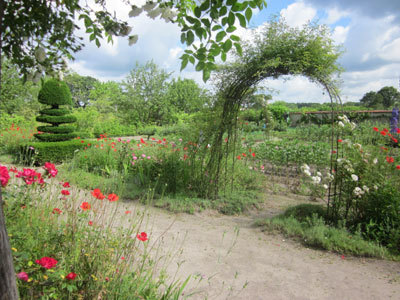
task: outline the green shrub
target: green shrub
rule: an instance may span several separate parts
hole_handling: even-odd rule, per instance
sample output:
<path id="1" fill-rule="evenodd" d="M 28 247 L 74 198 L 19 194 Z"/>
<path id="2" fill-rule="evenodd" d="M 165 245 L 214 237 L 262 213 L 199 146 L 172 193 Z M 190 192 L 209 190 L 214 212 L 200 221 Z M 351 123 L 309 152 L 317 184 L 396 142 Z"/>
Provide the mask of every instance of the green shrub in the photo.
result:
<path id="1" fill-rule="evenodd" d="M 72 126 L 56 126 L 58 127 L 50 126 L 41 126 L 37 127 L 38 132 L 39 131 L 51 133 L 70 133 L 74 131 L 74 127 Z"/>
<path id="2" fill-rule="evenodd" d="M 283 216 L 288 218 L 289 217 L 293 217 L 297 220 L 301 222 L 305 222 L 307 218 L 311 218 L 313 215 L 317 215 L 318 219 L 320 217 L 325 218 L 326 214 L 326 208 L 320 205 L 316 204 L 301 204 L 296 206 L 288 208 L 284 213 Z"/>
<path id="3" fill-rule="evenodd" d="M 40 126 L 41 130 L 45 134 L 35 134 L 35 137 L 40 140 L 46 142 L 51 142 L 64 141 L 73 139 L 76 135 L 72 133 L 71 127 L 66 126 L 61 129 L 60 130 L 58 125 L 66 123 L 73 123 L 77 121 L 76 117 L 72 115 L 68 115 L 69 111 L 66 109 L 60 109 L 58 105 L 71 105 L 72 103 L 71 94 L 68 87 L 65 82 L 62 82 L 54 79 L 50 79 L 44 83 L 38 97 L 40 103 L 51 105 L 51 109 L 45 109 L 40 111 L 41 115 L 36 118 L 37 122 L 48 123 L 53 126 Z"/>
<path id="4" fill-rule="evenodd" d="M 30 143 L 25 146 L 20 147 L 20 156 L 19 161 L 30 164 L 32 163 L 39 164 L 43 164 L 44 162 L 48 162 L 59 163 L 72 158 L 77 150 L 83 149 L 86 145 L 79 140 L 69 140 L 71 141 L 49 142 L 38 142 Z M 28 148 L 31 151 L 27 151 Z"/>

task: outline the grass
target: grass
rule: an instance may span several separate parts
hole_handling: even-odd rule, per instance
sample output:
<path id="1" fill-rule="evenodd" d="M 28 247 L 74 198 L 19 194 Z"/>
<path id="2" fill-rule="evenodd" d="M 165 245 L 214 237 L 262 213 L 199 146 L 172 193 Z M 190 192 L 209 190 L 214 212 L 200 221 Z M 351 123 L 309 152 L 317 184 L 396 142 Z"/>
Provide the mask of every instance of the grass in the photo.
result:
<path id="1" fill-rule="evenodd" d="M 365 241 L 360 234 L 352 234 L 342 227 L 336 228 L 329 226 L 324 222 L 323 217 L 325 211 L 323 207 L 319 205 L 309 204 L 303 204 L 288 209 L 282 214 L 276 217 L 256 221 L 256 225 L 262 227 L 263 231 L 276 232 L 280 232 L 287 236 L 299 241 L 305 245 L 313 248 L 326 250 L 338 253 L 356 256 L 381 258 L 399 261 L 400 256 L 390 252 L 384 247 L 372 241 Z"/>

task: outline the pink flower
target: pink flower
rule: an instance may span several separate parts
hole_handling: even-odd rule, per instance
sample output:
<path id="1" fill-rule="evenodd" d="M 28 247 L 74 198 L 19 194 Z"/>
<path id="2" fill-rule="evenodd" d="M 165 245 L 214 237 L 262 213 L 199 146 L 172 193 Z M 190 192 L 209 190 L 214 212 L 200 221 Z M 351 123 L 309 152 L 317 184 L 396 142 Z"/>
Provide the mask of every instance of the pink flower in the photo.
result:
<path id="1" fill-rule="evenodd" d="M 5 187 L 8 183 L 10 177 L 8 171 L 7 167 L 3 166 L 0 166 L 0 180 L 2 187 Z"/>
<path id="2" fill-rule="evenodd" d="M 49 162 L 46 162 L 44 166 L 44 168 L 48 173 L 50 178 L 51 177 L 55 177 L 57 175 L 58 171 L 55 167 L 55 165 Z"/>
<path id="3" fill-rule="evenodd" d="M 36 260 L 35 262 L 43 267 L 47 269 L 51 269 L 51 268 L 55 267 L 58 261 L 53 258 L 49 257 L 43 257 L 39 260 Z"/>
<path id="4" fill-rule="evenodd" d="M 147 156 L 144 154 L 140 155 L 144 158 Z"/>
<path id="5" fill-rule="evenodd" d="M 17 277 L 22 280 L 27 282 L 29 278 L 28 274 L 25 272 L 21 272 L 17 274 Z"/>

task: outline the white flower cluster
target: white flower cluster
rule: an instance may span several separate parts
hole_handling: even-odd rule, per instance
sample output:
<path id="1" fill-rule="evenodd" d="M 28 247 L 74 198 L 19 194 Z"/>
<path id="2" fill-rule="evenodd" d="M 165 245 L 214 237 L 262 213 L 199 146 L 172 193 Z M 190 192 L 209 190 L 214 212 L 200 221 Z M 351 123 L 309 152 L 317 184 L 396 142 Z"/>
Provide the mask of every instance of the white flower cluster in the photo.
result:
<path id="1" fill-rule="evenodd" d="M 337 161 L 338 164 L 344 168 L 347 172 L 352 173 L 354 172 L 354 169 L 351 162 L 347 159 L 343 158 L 338 158 Z"/>
<path id="2" fill-rule="evenodd" d="M 356 124 L 355 123 L 350 121 L 346 115 L 342 115 L 344 116 L 338 116 L 338 119 L 341 120 L 337 122 L 338 126 L 342 127 L 343 128 L 347 125 L 352 129 L 350 130 L 354 130 L 356 126 Z"/>
<path id="3" fill-rule="evenodd" d="M 334 180 L 334 176 L 328 172 L 326 178 L 323 178 L 322 173 L 318 171 L 318 172 L 315 173 L 315 176 L 312 175 L 310 168 L 307 164 L 303 164 L 300 169 L 306 175 L 311 178 L 313 184 L 316 185 L 321 183 L 324 181 L 328 183 Z M 326 184 L 323 184 L 324 189 L 328 189 L 328 184 L 324 183 Z"/>
<path id="4" fill-rule="evenodd" d="M 369 188 L 365 185 L 361 188 L 359 187 L 355 187 L 353 191 L 353 192 L 357 197 L 361 198 L 364 194 L 369 192 Z"/>

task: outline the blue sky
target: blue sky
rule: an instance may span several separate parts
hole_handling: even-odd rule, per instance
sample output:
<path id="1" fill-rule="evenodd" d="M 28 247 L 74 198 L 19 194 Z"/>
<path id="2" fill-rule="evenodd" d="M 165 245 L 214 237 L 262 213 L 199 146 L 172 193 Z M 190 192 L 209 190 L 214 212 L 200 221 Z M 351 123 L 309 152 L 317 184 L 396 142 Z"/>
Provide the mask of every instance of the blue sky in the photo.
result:
<path id="1" fill-rule="evenodd" d="M 267 8 L 253 16 L 249 30 L 240 29 L 237 33 L 241 36 L 249 36 L 252 29 L 262 26 L 274 15 L 282 16 L 290 26 L 300 26 L 309 21 L 316 21 L 321 24 L 327 24 L 332 29 L 332 37 L 336 43 L 342 45 L 345 52 L 339 61 L 345 70 L 341 75 L 341 96 L 344 101 L 358 101 L 367 91 L 378 90 L 384 86 L 393 86 L 399 89 L 400 65 L 400 1 L 394 0 L 282 0 L 269 0 Z M 92 76 L 101 80 L 123 80 L 138 61 L 143 64 L 151 60 L 177 77 L 193 78 L 202 86 L 201 73 L 195 72 L 191 66 L 179 73 L 180 62 L 179 57 L 184 49 L 180 41 L 180 30 L 176 25 L 165 22 L 159 19 L 153 20 L 143 15 L 129 19 L 127 15 L 129 11 L 121 2 L 116 0 L 111 2 L 109 10 L 115 10 L 117 16 L 128 20 L 133 27 L 133 32 L 139 35 L 138 43 L 130 47 L 126 38 L 117 38 L 113 45 L 103 42 L 101 48 L 97 48 L 94 44 L 87 41 L 86 46 L 82 51 L 76 54 L 76 60 L 69 63 L 70 68 L 82 75 Z M 291 102 L 324 102 L 329 100 L 320 87 L 301 77 L 296 77 L 277 80 L 264 80 L 262 85 L 272 90 L 273 99 Z"/>

